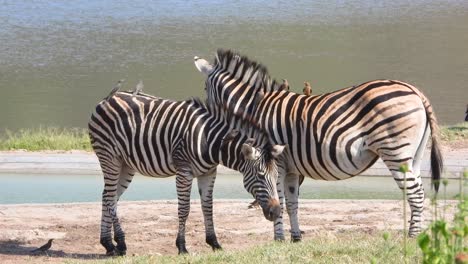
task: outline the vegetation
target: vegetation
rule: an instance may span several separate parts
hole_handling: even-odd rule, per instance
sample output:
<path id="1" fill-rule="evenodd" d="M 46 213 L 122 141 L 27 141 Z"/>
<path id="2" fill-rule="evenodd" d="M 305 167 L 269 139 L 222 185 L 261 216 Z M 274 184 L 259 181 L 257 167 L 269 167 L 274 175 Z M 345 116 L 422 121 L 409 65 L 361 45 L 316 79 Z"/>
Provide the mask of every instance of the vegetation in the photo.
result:
<path id="1" fill-rule="evenodd" d="M 468 140 L 468 122 L 463 122 L 465 123 L 461 123 L 451 126 L 445 126 L 441 127 L 440 131 L 441 135 L 441 139 L 444 141 L 451 141 Z"/>
<path id="2" fill-rule="evenodd" d="M 401 234 L 394 233 L 376 234 L 371 234 L 351 232 L 345 232 L 334 235 L 324 236 L 314 235 L 315 239 L 304 241 L 300 243 L 288 243 L 274 242 L 240 251 L 227 250 L 197 255 L 179 256 L 143 256 L 123 257 L 101 260 L 97 260 L 90 263 L 120 264 L 121 263 L 204 263 L 276 263 L 372 263 L 402 263 L 403 257 L 401 245 L 402 241 Z M 413 239 L 408 242 L 408 260 L 412 263 L 416 263 L 421 262 L 422 256 L 420 252 L 417 248 L 417 241 Z M 70 263 L 81 263 L 79 261 Z M 383 236 L 388 239 L 382 239 Z"/>
<path id="3" fill-rule="evenodd" d="M 83 128 L 58 128 L 54 127 L 48 128 L 39 127 L 34 129 L 22 129 L 16 132 L 9 131 L 7 130 L 0 134 L 0 150 L 26 150 L 30 151 L 51 150 L 84 150 L 88 151 L 92 150 L 88 136 L 87 130 Z M 443 141 L 453 141 L 468 140 L 468 122 L 467 122 L 449 126 L 441 127 L 441 137 Z"/>
<path id="4" fill-rule="evenodd" d="M 92 149 L 90 143 L 88 133 L 86 129 L 78 128 L 65 129 L 61 128 L 45 128 L 41 127 L 36 129 L 22 129 L 15 133 L 7 130 L 2 134 L 0 134 L 0 150 L 26 150 L 30 151 L 53 150 L 85 150 L 89 151 Z"/>
<path id="5" fill-rule="evenodd" d="M 418 238 L 418 243 L 423 253 L 423 263 L 427 264 L 434 263 L 446 264 L 455 263 L 468 263 L 468 248 L 466 244 L 468 237 L 468 225 L 466 219 L 468 216 L 468 198 L 465 194 L 464 189 L 468 182 L 468 170 L 466 170 L 460 178 L 460 192 L 458 196 L 459 200 L 457 207 L 457 210 L 452 221 L 447 221 L 445 218 L 445 208 L 442 214 L 439 214 L 437 210 L 437 199 L 432 199 L 434 214 L 434 218 L 429 226 Z M 442 181 L 445 188 L 449 181 Z"/>

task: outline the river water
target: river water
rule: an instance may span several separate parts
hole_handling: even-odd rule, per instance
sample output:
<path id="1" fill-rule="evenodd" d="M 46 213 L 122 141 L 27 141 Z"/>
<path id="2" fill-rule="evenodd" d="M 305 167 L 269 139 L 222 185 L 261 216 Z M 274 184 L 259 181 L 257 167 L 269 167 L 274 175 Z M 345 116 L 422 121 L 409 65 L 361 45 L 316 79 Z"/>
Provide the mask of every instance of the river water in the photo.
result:
<path id="1" fill-rule="evenodd" d="M 349 1 L 282 1 L 272 0 L 246 1 L 201 0 L 189 1 L 125 1 L 121 0 L 83 1 L 0 1 L 0 130 L 43 126 L 85 127 L 92 109 L 99 100 L 107 95 L 116 81 L 123 78 L 127 79 L 126 89 L 132 89 L 139 79 L 144 80 L 146 92 L 173 99 L 183 99 L 193 96 L 204 96 L 203 78 L 193 66 L 193 55 L 212 58 L 217 48 L 233 48 L 268 66 L 271 76 L 278 79 L 287 78 L 294 91 L 301 91 L 303 81 L 310 81 L 315 93 L 321 93 L 379 78 L 391 78 L 407 81 L 421 88 L 430 98 L 442 123 L 451 124 L 462 121 L 467 101 L 468 57 L 468 1 L 404 0 L 382 1 L 359 0 Z"/>
<path id="2" fill-rule="evenodd" d="M 0 204 L 38 203 L 100 202 L 103 188 L 103 178 L 99 175 L 42 175 L 0 174 Z M 358 176 L 350 179 L 335 182 L 317 181 L 306 179 L 300 189 L 300 199 L 401 199 L 402 193 L 391 177 L 370 177 Z M 121 200 L 133 201 L 144 200 L 169 200 L 177 199 L 175 181 L 175 177 L 163 178 L 152 178 L 136 175 L 128 189 L 123 195 Z M 244 189 L 241 176 L 237 175 L 219 175 L 216 180 L 214 191 L 214 199 L 253 199 L 251 195 Z M 448 199 L 453 199 L 459 191 L 459 180 L 450 180 L 445 193 Z M 194 179 L 191 199 L 199 199 L 197 183 Z M 427 197 L 431 197 L 430 179 L 423 179 Z M 444 189 L 441 185 L 439 199 L 444 199 Z"/>

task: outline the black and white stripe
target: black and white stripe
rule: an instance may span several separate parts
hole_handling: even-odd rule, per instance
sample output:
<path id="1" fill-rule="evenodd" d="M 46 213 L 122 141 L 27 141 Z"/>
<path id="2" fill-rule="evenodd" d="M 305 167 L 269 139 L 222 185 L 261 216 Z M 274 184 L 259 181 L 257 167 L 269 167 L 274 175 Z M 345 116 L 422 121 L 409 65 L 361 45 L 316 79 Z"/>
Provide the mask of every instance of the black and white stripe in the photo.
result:
<path id="1" fill-rule="evenodd" d="M 276 184 L 278 171 L 275 159 L 282 151 L 284 146 L 270 144 L 269 137 L 261 130 L 249 125 L 243 119 L 232 117 L 215 107 L 209 107 L 198 100 L 174 101 L 143 94 L 133 95 L 127 92 L 119 92 L 103 100 L 97 105 L 89 123 L 89 132 L 93 148 L 100 162 L 105 182 L 102 200 L 101 242 L 109 254 L 126 254 L 125 236 L 117 215 L 117 202 L 132 181 L 135 172 L 154 177 L 164 177 L 176 175 L 176 184 L 178 199 L 179 228 L 176 243 L 180 253 L 186 253 L 185 240 L 185 225 L 190 209 L 190 195 L 193 177 L 197 177 L 202 209 L 205 220 L 206 241 L 214 249 L 220 248 L 214 229 L 212 210 L 212 195 L 216 174 L 216 167 L 219 163 L 243 173 L 245 187 L 259 202 L 267 219 L 275 220 L 280 213 Z M 112 226 L 114 230 L 114 238 L 117 243 L 117 248 L 112 242 Z"/>
<path id="2" fill-rule="evenodd" d="M 278 185 L 281 206 L 283 193 L 286 197 L 287 209 L 290 216 L 293 240 L 301 240 L 297 217 L 298 175 L 306 175 L 315 179 L 331 181 L 349 178 L 359 174 L 371 166 L 379 157 L 383 160 L 391 172 L 399 187 L 404 189 L 403 174 L 398 170 L 403 164 L 408 167 L 406 187 L 412 216 L 409 233 L 412 237 L 420 232 L 424 197 L 424 192 L 420 176 L 421 159 L 429 136 L 432 135 L 432 149 L 431 154 L 432 176 L 436 183 L 442 171 L 442 160 L 437 140 L 438 126 L 432 107 L 427 98 L 414 86 L 400 81 L 390 80 L 375 80 L 326 94 L 309 96 L 282 90 L 276 81 L 272 80 L 264 66 L 234 52 L 219 50 L 213 65 L 203 59 L 196 57 L 195 62 L 198 69 L 207 75 L 206 84 L 208 102 L 220 105 L 237 116 L 253 120 L 266 130 L 275 144 L 288 144 L 283 161 L 279 166 L 280 170 Z M 275 239 L 284 239 L 281 216 L 275 222 Z"/>

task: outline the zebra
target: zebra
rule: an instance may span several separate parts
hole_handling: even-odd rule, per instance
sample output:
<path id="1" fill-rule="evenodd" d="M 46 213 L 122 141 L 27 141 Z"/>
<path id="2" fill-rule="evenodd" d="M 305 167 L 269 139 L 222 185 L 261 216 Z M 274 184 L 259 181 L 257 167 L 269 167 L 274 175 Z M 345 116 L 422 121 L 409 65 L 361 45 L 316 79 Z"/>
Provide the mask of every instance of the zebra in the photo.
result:
<path id="1" fill-rule="evenodd" d="M 198 99 L 179 101 L 164 99 L 141 93 L 135 95 L 130 91 L 117 93 L 99 102 L 91 116 L 88 126 L 92 146 L 98 158 L 104 177 L 105 186 L 102 195 L 102 212 L 100 242 L 106 250 L 107 255 L 125 255 L 127 249 L 124 232 L 117 216 L 117 202 L 132 181 L 135 172 L 154 177 L 165 177 L 176 175 L 179 226 L 176 242 L 179 254 L 188 253 L 185 244 L 185 225 L 190 209 L 190 196 L 193 177 L 197 179 L 205 225 L 206 241 L 213 249 L 221 249 L 214 230 L 212 210 L 213 186 L 215 181 L 217 164 L 221 164 L 241 172 L 245 189 L 259 201 L 265 217 L 272 222 L 281 214 L 276 187 L 277 174 L 276 157 L 280 155 L 285 146 L 270 144 L 269 137 L 265 132 L 249 125 L 248 133 L 242 132 L 246 122 L 238 118 L 231 118 L 216 107 L 210 107 Z M 113 244 L 111 234 L 113 226 L 117 247 Z"/>
<path id="2" fill-rule="evenodd" d="M 332 181 L 350 178 L 363 172 L 381 158 L 390 171 L 399 188 L 407 191 L 407 198 L 411 211 L 411 220 L 408 233 L 412 238 L 421 232 L 424 192 L 420 174 L 422 157 L 429 135 L 432 139 L 431 156 L 432 179 L 436 192 L 443 167 L 443 162 L 438 140 L 438 124 L 432 107 L 426 96 L 414 86 L 404 82 L 395 80 L 374 80 L 325 94 L 308 96 L 279 89 L 280 84 L 270 78 L 266 67 L 246 57 L 229 50 L 219 50 L 216 55 L 214 65 L 206 60 L 195 56 L 195 65 L 198 70 L 206 75 L 205 87 L 208 103 L 222 105 L 224 109 L 244 119 L 253 120 L 270 135 L 274 144 L 286 144 L 287 148 L 278 162 L 279 175 L 278 182 L 278 189 L 281 207 L 283 207 L 283 193 L 286 199 L 286 204 L 291 224 L 291 241 L 298 241 L 302 240 L 297 216 L 298 206 L 298 175 L 305 175 L 314 179 Z M 275 240 L 285 240 L 281 215 L 274 223 Z M 407 166 L 408 171 L 405 175 L 400 169 L 402 165 Z"/>

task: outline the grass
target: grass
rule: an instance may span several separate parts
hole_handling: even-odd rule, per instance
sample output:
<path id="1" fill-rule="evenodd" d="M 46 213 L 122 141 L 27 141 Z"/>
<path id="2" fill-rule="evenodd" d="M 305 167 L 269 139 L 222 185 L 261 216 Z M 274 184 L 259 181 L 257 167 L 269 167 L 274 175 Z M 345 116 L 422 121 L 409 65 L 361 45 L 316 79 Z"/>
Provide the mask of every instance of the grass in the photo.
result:
<path id="1" fill-rule="evenodd" d="M 450 142 L 453 141 L 468 140 L 468 121 L 463 123 L 456 124 L 452 126 L 445 126 L 441 127 L 440 132 L 441 136 L 441 140 Z"/>
<path id="2" fill-rule="evenodd" d="M 0 150 L 26 150 L 30 151 L 53 150 L 83 150 L 90 151 L 92 150 L 88 136 L 87 130 L 82 128 L 54 128 L 56 127 L 47 128 L 39 127 L 41 128 L 29 129 L 22 129 L 16 132 L 12 132 L 7 130 L 0 134 Z M 468 140 L 468 121 L 451 126 L 445 126 L 441 127 L 441 139 L 446 142 L 451 142 L 455 141 Z"/>
<path id="3" fill-rule="evenodd" d="M 91 263 L 108 264 L 139 263 L 204 263 L 202 264 L 216 263 L 310 263 L 403 263 L 403 257 L 401 244 L 402 240 L 401 234 L 394 233 L 390 234 L 371 234 L 351 232 L 346 232 L 333 235 L 316 236 L 311 240 L 307 240 L 300 243 L 287 243 L 273 242 L 263 245 L 256 246 L 245 250 L 237 251 L 232 251 L 228 250 L 197 255 L 179 256 L 158 256 L 152 255 L 125 257 L 118 257 L 109 259 L 92 261 Z M 411 239 L 408 244 L 408 257 L 409 263 L 418 263 L 422 260 L 422 255 L 418 249 L 416 239 Z M 67 263 L 81 263 L 83 262 L 74 260 Z"/>
<path id="4" fill-rule="evenodd" d="M 36 129 L 22 129 L 16 132 L 6 131 L 2 134 L 0 134 L 0 150 L 26 150 L 30 151 L 53 150 L 83 150 L 90 151 L 92 150 L 87 130 L 80 128 L 69 128 L 69 129 L 50 127 L 52 128 L 45 128 L 41 127 Z"/>

